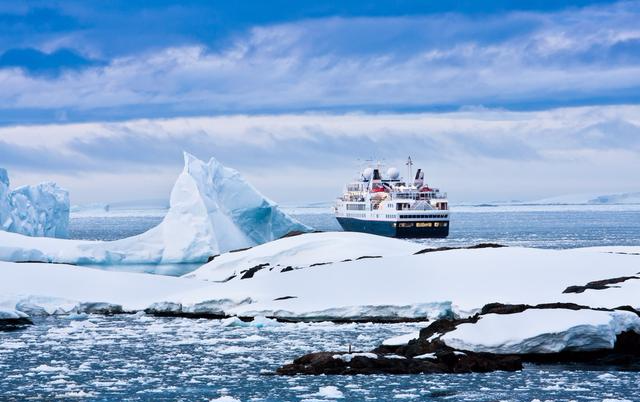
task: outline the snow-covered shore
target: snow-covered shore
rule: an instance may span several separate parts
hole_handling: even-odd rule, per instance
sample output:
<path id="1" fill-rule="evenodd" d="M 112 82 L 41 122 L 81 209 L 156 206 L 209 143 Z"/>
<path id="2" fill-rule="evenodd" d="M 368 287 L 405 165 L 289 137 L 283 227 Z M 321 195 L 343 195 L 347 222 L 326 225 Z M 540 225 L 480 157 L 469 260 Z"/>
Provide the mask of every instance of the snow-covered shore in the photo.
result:
<path id="1" fill-rule="evenodd" d="M 359 319 L 374 318 L 407 319 L 473 315 L 488 303 L 496 302 L 512 304 L 573 303 L 599 308 L 611 308 L 627 305 L 640 310 L 640 281 L 633 279 L 639 271 L 637 255 L 608 253 L 601 249 L 549 250 L 514 248 L 461 249 L 414 255 L 417 245 L 379 237 L 372 242 L 364 235 L 349 233 L 333 234 L 317 233 L 282 239 L 256 248 L 221 255 L 186 278 L 178 278 L 119 272 L 108 272 L 89 268 L 58 264 L 0 262 L 0 305 L 10 309 L 25 303 L 43 307 L 47 312 L 70 311 L 81 303 L 105 302 L 120 305 L 126 311 L 138 311 L 153 305 L 179 307 L 180 311 L 210 311 L 227 315 L 256 316 L 260 315 L 289 319 Z M 619 277 L 631 278 L 595 290 L 588 288 L 579 293 L 563 293 L 569 286 L 583 287 L 589 283 Z M 364 256 L 375 257 L 376 241 L 395 244 L 385 257 L 357 259 Z M 271 260 L 272 264 L 243 279 L 244 273 Z M 214 282 L 201 279 L 228 278 L 230 273 L 242 274 L 226 282 Z"/>
<path id="2" fill-rule="evenodd" d="M 640 247 L 549 250 L 512 247 L 439 250 L 422 250 L 419 244 L 364 234 L 341 233 L 311 233 L 281 239 L 248 249 L 223 254 L 183 278 L 111 271 L 61 264 L 0 262 L 0 310 L 18 317 L 57 314 L 88 313 L 129 313 L 143 311 L 157 315 L 205 317 L 266 317 L 289 321 L 374 321 L 435 320 L 464 319 L 462 324 L 436 336 L 436 340 L 419 335 L 425 359 L 412 358 L 401 370 L 437 370 L 430 362 L 434 347 L 441 353 L 470 353 L 460 358 L 463 366 L 451 367 L 446 359 L 436 365 L 440 371 L 469 368 L 513 369 L 520 366 L 509 359 L 498 359 L 493 367 L 477 353 L 543 353 L 570 350 L 588 351 L 613 348 L 623 333 L 640 333 L 640 276 L 639 272 Z M 385 347 L 401 348 L 418 334 L 402 337 L 398 345 Z M 398 369 L 394 359 L 383 357 L 390 370 Z M 351 373 L 351 360 L 341 363 Z M 291 365 L 291 373 L 306 369 Z"/>

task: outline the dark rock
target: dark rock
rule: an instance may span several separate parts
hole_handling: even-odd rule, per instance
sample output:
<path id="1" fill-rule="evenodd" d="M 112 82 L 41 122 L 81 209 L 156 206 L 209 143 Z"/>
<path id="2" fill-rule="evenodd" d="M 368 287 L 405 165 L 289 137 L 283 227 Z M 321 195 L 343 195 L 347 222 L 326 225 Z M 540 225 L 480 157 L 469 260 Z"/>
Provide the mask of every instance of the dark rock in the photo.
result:
<path id="1" fill-rule="evenodd" d="M 310 374 L 315 375 L 325 374 L 329 375 L 384 374 L 453 373 L 489 372 L 499 370 L 514 371 L 522 368 L 521 361 L 517 357 L 470 353 L 462 355 L 450 351 L 437 354 L 435 359 L 400 358 L 382 354 L 377 354 L 373 357 L 363 356 L 355 356 L 348 362 L 332 356 L 344 355 L 344 353 L 322 352 L 305 355 L 278 369 L 276 373 L 282 375 Z"/>
<path id="2" fill-rule="evenodd" d="M 30 318 L 24 317 L 20 317 L 16 318 L 8 318 L 0 319 L 0 332 L 6 332 L 15 331 L 19 330 L 24 329 L 28 326 L 33 324 Z"/>
<path id="3" fill-rule="evenodd" d="M 250 249 L 253 247 L 248 247 L 244 248 L 236 249 L 228 251 L 228 253 L 233 253 L 245 251 Z"/>
<path id="4" fill-rule="evenodd" d="M 323 262 L 319 263 L 315 263 L 308 266 L 310 267 L 313 267 L 318 266 L 332 264 L 329 262 Z"/>
<path id="5" fill-rule="evenodd" d="M 288 266 L 284 268 L 279 272 L 283 273 L 281 272 L 287 272 L 292 271 L 295 269 L 291 266 Z"/>
<path id="6" fill-rule="evenodd" d="M 521 370 L 523 362 L 551 364 L 569 364 L 590 367 L 610 367 L 625 370 L 640 370 L 640 334 L 632 331 L 623 332 L 617 336 L 614 348 L 584 352 L 566 351 L 551 353 L 507 355 L 454 350 L 439 339 L 443 334 L 455 330 L 458 325 L 465 323 L 476 323 L 485 314 L 517 314 L 529 309 L 562 309 L 579 310 L 592 308 L 572 303 L 549 303 L 533 306 L 522 304 L 513 305 L 497 303 L 492 303 L 482 307 L 482 314 L 463 319 L 439 319 L 420 331 L 418 338 L 414 339 L 403 345 L 381 345 L 368 353 L 376 356 L 360 355 L 353 356 L 349 362 L 339 357 L 345 352 L 323 352 L 306 355 L 277 370 L 277 374 L 283 375 L 306 374 L 343 374 L 347 375 L 362 374 L 397 374 L 489 372 L 499 370 L 510 371 Z M 624 306 L 617 309 L 638 312 L 630 306 Z M 429 353 L 429 358 L 415 358 Z M 614 311 L 610 309 L 593 309 L 597 310 Z M 394 359 L 389 355 L 401 356 Z"/>
<path id="7" fill-rule="evenodd" d="M 374 356 L 355 355 L 348 362 L 336 356 L 346 355 L 345 353 L 327 352 L 312 353 L 297 359 L 292 363 L 284 366 L 277 370 L 277 374 L 284 375 L 307 374 L 342 374 L 346 375 L 365 374 L 408 374 L 431 373 L 456 373 L 487 372 L 499 370 L 514 371 L 522 368 L 521 361 L 517 356 L 503 356 L 486 353 L 458 352 L 446 345 L 438 339 L 428 340 L 432 335 L 444 333 L 453 330 L 460 323 L 477 322 L 478 316 L 466 319 L 454 320 L 444 319 L 436 321 L 426 328 L 422 330 L 418 339 L 410 341 L 408 345 L 394 346 L 387 346 L 383 345 L 370 352 Z M 427 353 L 433 353 L 435 358 L 414 358 Z"/>
<path id="8" fill-rule="evenodd" d="M 259 264 L 247 270 L 241 272 L 244 272 L 240 279 L 249 279 L 253 277 L 255 273 L 259 271 L 270 265 L 269 263 L 262 263 L 264 264 Z"/>
<path id="9" fill-rule="evenodd" d="M 356 260 L 369 259 L 382 258 L 382 256 L 363 256 L 356 258 Z"/>
<path id="10" fill-rule="evenodd" d="M 279 238 L 284 238 L 293 237 L 301 235 L 306 233 L 308 232 L 300 231 L 291 231 Z M 319 231 L 315 231 L 311 233 L 319 233 Z"/>
<path id="11" fill-rule="evenodd" d="M 207 264 L 208 263 L 212 261 L 217 257 L 221 255 L 220 254 L 216 254 L 218 255 L 209 256 L 207 260 Z"/>
<path id="12" fill-rule="evenodd" d="M 485 305 L 481 310 L 480 315 L 493 314 L 514 314 L 522 312 L 529 309 L 557 309 L 580 310 L 585 309 L 603 311 L 612 311 L 615 309 L 599 308 L 595 308 L 588 306 L 565 302 L 557 302 L 553 303 L 544 303 L 536 305 L 519 304 L 511 305 L 513 304 L 492 303 Z M 635 312 L 631 306 L 625 306 L 617 309 L 631 311 Z"/>
<path id="13" fill-rule="evenodd" d="M 523 304 L 514 304 L 516 305 L 509 304 L 495 303 L 491 303 L 486 305 L 482 308 L 480 313 L 481 315 L 490 314 L 508 314 L 519 313 L 524 311 L 531 306 Z"/>
<path id="14" fill-rule="evenodd" d="M 284 297 L 280 297 L 273 299 L 275 301 L 291 299 L 297 298 L 297 296 L 282 296 Z"/>
<path id="15" fill-rule="evenodd" d="M 611 285 L 624 282 L 628 280 L 635 279 L 640 279 L 640 277 L 634 276 L 626 276 L 622 277 L 619 277 L 601 280 L 595 281 L 590 282 L 585 285 L 581 286 L 577 285 L 567 287 L 562 293 L 581 293 L 588 289 L 595 290 L 604 290 L 609 289 Z"/>
<path id="16" fill-rule="evenodd" d="M 433 252 L 447 251 L 451 250 L 466 249 L 472 249 L 495 248 L 501 248 L 506 246 L 500 244 L 492 243 L 482 243 L 474 245 L 465 247 L 450 247 L 448 246 L 436 248 L 429 248 L 421 250 L 413 254 L 416 255 L 423 254 Z"/>

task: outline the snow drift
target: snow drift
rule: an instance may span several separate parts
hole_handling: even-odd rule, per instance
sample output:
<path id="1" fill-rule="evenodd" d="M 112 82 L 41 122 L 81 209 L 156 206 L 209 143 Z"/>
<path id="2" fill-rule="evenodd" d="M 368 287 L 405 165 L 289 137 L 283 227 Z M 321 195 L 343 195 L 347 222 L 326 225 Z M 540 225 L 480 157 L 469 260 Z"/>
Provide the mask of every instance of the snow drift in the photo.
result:
<path id="1" fill-rule="evenodd" d="M 0 168 L 0 230 L 17 233 L 27 236 L 52 237 L 63 238 L 68 237 L 69 212 L 70 206 L 68 192 L 52 182 L 47 182 L 36 185 L 21 186 L 12 191 L 8 190 L 10 183 L 6 169 Z"/>
<path id="2" fill-rule="evenodd" d="M 554 353 L 565 351 L 588 351 L 602 349 L 612 349 L 616 341 L 616 336 L 625 331 L 632 331 L 640 333 L 640 317 L 634 313 L 626 311 L 569 310 L 565 309 L 532 309 L 516 314 L 490 314 L 482 316 L 477 323 L 460 324 L 454 331 L 445 334 L 441 338 L 447 345 L 459 350 L 500 354 Z"/>
<path id="3" fill-rule="evenodd" d="M 22 302 L 38 305 L 46 301 L 48 310 L 68 310 L 80 303 L 103 302 L 119 304 L 124 310 L 135 311 L 155 305 L 156 310 L 172 312 L 207 312 L 219 314 L 314 320 L 339 319 L 376 319 L 431 318 L 473 315 L 488 303 L 498 302 L 511 304 L 572 303 L 598 308 L 612 308 L 628 305 L 640 310 L 640 280 L 631 279 L 600 290 L 586 290 L 581 293 L 562 293 L 569 287 L 603 279 L 635 275 L 638 271 L 638 256 L 585 251 L 512 248 L 457 250 L 339 262 L 281 272 L 267 269 L 248 279 L 236 279 L 223 283 L 192 279 L 106 271 L 65 265 L 0 263 L 0 306 L 13 309 Z M 330 252 L 326 249 L 318 258 L 322 261 Z M 252 250 L 245 250 L 234 254 L 241 255 Z"/>
<path id="4" fill-rule="evenodd" d="M 111 242 L 31 238 L 10 233 L 0 233 L 0 259 L 7 261 L 37 261 L 82 264 L 153 264 L 203 262 L 212 256 L 231 250 L 245 248 L 276 239 L 292 232 L 309 231 L 307 227 L 282 212 L 275 203 L 269 200 L 243 179 L 237 171 L 225 167 L 212 158 L 207 164 L 185 152 L 185 165 L 172 190 L 169 209 L 164 219 L 159 225 L 140 235 Z"/>
<path id="5" fill-rule="evenodd" d="M 342 261 L 397 256 L 410 255 L 424 248 L 424 245 L 397 239 L 378 236 L 363 233 L 347 232 L 324 232 L 322 233 L 312 233 L 281 239 L 254 247 L 248 250 L 220 255 L 207 264 L 188 274 L 184 277 L 216 281 L 223 281 L 232 278 L 238 279 L 251 270 L 255 271 L 251 276 L 263 274 L 274 269 L 278 272 L 300 269 Z M 268 268 L 265 270 L 256 271 L 261 268 Z"/>

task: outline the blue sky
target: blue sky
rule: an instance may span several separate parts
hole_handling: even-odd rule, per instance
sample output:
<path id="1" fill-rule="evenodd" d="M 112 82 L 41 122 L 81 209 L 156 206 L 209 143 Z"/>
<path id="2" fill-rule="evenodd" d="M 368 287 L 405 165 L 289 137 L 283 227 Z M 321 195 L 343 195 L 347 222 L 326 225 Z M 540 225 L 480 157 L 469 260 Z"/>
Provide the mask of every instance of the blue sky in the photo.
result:
<path id="1" fill-rule="evenodd" d="M 528 181 L 548 183 L 549 192 L 638 191 L 636 179 L 613 176 L 621 169 L 640 170 L 640 120 L 636 108 L 640 100 L 640 2 L 634 1 L 456 1 L 356 1 L 342 2 L 282 1 L 231 2 L 109 1 L 41 1 L 0 3 L 0 165 L 8 168 L 16 184 L 52 178 L 69 187 L 76 202 L 164 197 L 179 169 L 181 148 L 203 157 L 215 156 L 269 187 L 265 191 L 278 201 L 305 201 L 303 197 L 278 183 L 296 178 L 302 165 L 305 175 L 317 176 L 328 169 L 345 176 L 354 168 L 356 158 L 377 157 L 398 164 L 409 152 L 433 171 L 439 185 L 449 188 L 453 198 L 487 200 L 486 185 L 494 187 L 498 198 L 535 198 L 540 192 Z M 333 177 L 341 183 L 319 180 L 307 198 L 331 199 L 344 180 Z M 123 189 L 114 193 L 93 188 L 96 176 Z M 525 163 L 535 167 L 537 174 L 518 172 Z M 482 167 L 470 173 L 464 168 L 470 164 Z"/>

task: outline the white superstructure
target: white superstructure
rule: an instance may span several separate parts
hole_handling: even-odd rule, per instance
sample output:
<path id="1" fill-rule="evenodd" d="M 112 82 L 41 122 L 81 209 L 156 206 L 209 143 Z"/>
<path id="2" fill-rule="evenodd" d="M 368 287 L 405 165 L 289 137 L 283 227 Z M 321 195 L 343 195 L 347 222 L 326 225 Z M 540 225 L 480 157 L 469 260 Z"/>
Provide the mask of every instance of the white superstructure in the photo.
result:
<path id="1" fill-rule="evenodd" d="M 345 230 L 367 232 L 400 237 L 444 237 L 448 236 L 449 214 L 447 195 L 436 188 L 431 188 L 425 183 L 423 170 L 418 169 L 413 179 L 408 182 L 400 176 L 398 169 L 392 167 L 383 172 L 382 165 L 378 164 L 364 169 L 358 179 L 346 185 L 344 193 L 338 198 L 334 209 L 336 217 Z M 411 173 L 412 162 L 409 157 L 407 164 Z"/>

